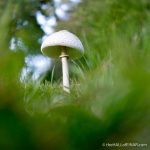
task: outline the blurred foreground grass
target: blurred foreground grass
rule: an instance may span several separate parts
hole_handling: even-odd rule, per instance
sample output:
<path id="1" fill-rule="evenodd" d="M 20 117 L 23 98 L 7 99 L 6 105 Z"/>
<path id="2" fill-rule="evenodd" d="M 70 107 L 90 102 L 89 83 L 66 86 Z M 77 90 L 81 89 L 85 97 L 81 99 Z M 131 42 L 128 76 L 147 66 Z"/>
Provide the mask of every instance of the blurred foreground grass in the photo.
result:
<path id="1" fill-rule="evenodd" d="M 102 143 L 139 143 L 148 144 L 147 147 L 126 147 L 125 149 L 149 149 L 149 141 L 150 137 L 149 133 L 150 125 L 150 64 L 150 13 L 148 7 L 149 3 L 145 0 L 133 1 L 122 1 L 113 0 L 104 1 L 94 0 L 96 1 L 85 0 L 83 4 L 78 9 L 78 11 L 74 13 L 70 22 L 60 24 L 60 27 L 66 27 L 80 35 L 84 43 L 86 52 L 84 57 L 78 62 L 80 67 L 73 68 L 74 64 L 71 68 L 78 77 L 78 80 L 72 79 L 72 90 L 70 95 L 63 92 L 58 82 L 51 84 L 48 82 L 43 83 L 39 81 L 21 84 L 19 78 L 20 73 L 23 65 L 23 54 L 19 52 L 14 52 L 10 51 L 8 42 L 9 36 L 9 31 L 11 23 L 10 13 L 11 9 L 7 8 L 1 17 L 0 28 L 0 149 L 9 149 L 14 150 L 21 149 L 66 150 L 80 150 L 117 149 L 117 147 L 102 147 Z"/>

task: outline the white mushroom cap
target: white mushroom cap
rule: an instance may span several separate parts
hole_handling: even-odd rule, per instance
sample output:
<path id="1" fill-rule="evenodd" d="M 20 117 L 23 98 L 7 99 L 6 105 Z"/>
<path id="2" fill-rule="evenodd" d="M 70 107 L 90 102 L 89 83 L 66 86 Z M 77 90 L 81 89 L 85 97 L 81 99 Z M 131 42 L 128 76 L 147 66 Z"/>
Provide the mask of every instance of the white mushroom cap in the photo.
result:
<path id="1" fill-rule="evenodd" d="M 42 44 L 41 49 L 41 50 L 43 54 L 53 58 L 57 58 L 59 57 L 61 53 L 61 49 L 60 46 L 65 46 L 67 51 L 67 56 L 68 54 L 70 58 L 78 58 L 82 56 L 84 52 L 84 48 L 81 42 L 77 36 L 71 33 L 66 30 L 62 30 L 58 32 L 56 32 L 47 37 Z"/>

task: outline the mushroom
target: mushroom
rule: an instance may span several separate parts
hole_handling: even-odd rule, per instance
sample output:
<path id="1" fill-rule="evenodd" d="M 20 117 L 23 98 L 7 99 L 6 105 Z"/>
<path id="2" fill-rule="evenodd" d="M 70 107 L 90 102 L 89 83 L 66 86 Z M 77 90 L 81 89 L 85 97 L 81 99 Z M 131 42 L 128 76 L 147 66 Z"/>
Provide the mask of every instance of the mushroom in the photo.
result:
<path id="1" fill-rule="evenodd" d="M 47 37 L 43 42 L 41 48 L 41 50 L 43 54 L 52 58 L 56 58 L 60 57 L 62 62 L 62 66 L 63 82 L 63 88 L 66 92 L 70 93 L 69 76 L 68 60 L 69 58 L 74 59 L 76 59 L 82 56 L 84 52 L 84 48 L 81 42 L 77 36 L 73 34 L 66 30 L 62 30 L 57 32 L 56 32 Z"/>

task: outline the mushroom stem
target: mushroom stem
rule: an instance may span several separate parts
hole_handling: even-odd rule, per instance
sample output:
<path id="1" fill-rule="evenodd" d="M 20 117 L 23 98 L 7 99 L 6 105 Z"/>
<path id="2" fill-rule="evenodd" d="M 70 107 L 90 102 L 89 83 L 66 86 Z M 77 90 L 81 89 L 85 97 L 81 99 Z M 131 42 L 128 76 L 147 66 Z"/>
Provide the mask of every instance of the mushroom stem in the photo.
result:
<path id="1" fill-rule="evenodd" d="M 62 46 L 61 49 L 61 53 L 60 57 L 62 62 L 62 67 L 63 81 L 63 87 L 64 91 L 68 92 L 69 94 L 70 92 L 69 77 L 69 73 L 68 60 L 66 60 L 70 57 L 67 55 L 67 52 L 66 47 Z"/>

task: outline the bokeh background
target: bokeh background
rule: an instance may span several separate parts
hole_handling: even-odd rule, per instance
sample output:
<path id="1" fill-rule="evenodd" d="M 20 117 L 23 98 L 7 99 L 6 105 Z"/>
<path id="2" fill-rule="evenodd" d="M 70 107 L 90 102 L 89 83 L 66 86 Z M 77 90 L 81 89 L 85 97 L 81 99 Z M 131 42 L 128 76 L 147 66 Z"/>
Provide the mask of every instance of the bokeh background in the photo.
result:
<path id="1" fill-rule="evenodd" d="M 90 150 L 113 149 L 149 149 L 150 139 L 150 46 L 150 0 L 47 0 L 1 0 L 0 3 L 0 149 L 3 150 L 37 150 Z M 71 93 L 67 94 L 62 89 L 61 80 L 62 80 L 60 59 L 56 60 L 46 57 L 41 54 L 40 48 L 42 41 L 50 34 L 61 29 L 66 29 L 76 34 L 81 40 L 85 48 L 85 54 L 80 60 L 69 60 L 70 71 Z M 107 147 L 102 145 L 102 143 L 134 143 L 147 144 L 147 146 L 141 147 Z"/>

